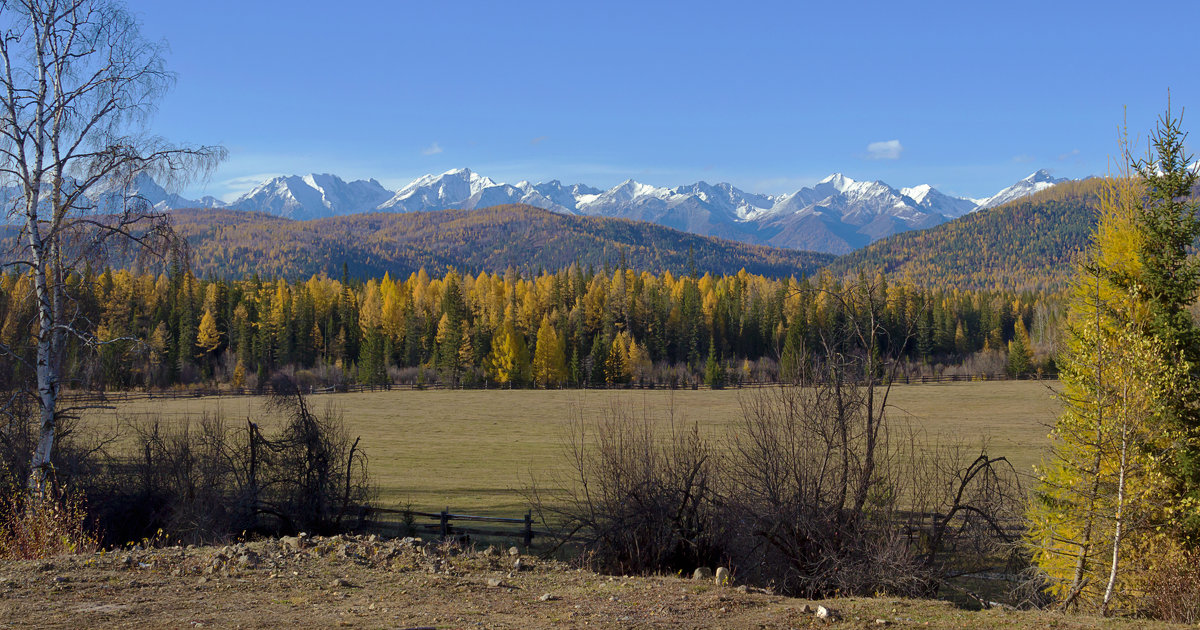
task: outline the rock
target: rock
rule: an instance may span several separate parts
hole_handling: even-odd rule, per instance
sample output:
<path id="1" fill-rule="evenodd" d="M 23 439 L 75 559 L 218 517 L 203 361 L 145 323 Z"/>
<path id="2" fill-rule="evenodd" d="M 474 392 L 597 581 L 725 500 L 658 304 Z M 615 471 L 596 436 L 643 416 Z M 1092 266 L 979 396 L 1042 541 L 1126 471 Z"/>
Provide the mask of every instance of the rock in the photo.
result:
<path id="1" fill-rule="evenodd" d="M 514 561 L 514 570 L 519 572 L 527 568 L 520 558 Z"/>
<path id="2" fill-rule="evenodd" d="M 820 619 L 831 621 L 834 621 L 841 618 L 838 611 L 818 605 L 816 609 L 815 616 Z"/>
<path id="3" fill-rule="evenodd" d="M 295 536 L 285 536 L 280 538 L 280 542 L 285 548 L 296 549 L 302 548 L 302 538 Z"/>
<path id="4" fill-rule="evenodd" d="M 811 614 L 813 611 L 812 607 L 808 604 L 801 605 L 801 607 L 799 612 L 803 614 Z"/>
<path id="5" fill-rule="evenodd" d="M 515 546 L 513 546 L 509 548 L 508 553 L 510 556 L 518 556 L 520 553 L 519 549 Z"/>
<path id="6" fill-rule="evenodd" d="M 499 578 L 490 578 L 486 581 L 489 587 L 499 587 L 503 586 L 503 581 Z"/>
<path id="7" fill-rule="evenodd" d="M 240 566 L 252 568 L 258 564 L 258 556 L 253 552 L 248 552 L 238 556 L 238 562 Z"/>
<path id="8" fill-rule="evenodd" d="M 715 573 L 714 581 L 717 586 L 727 586 L 732 584 L 732 578 L 728 569 L 724 567 L 718 567 Z"/>
<path id="9" fill-rule="evenodd" d="M 694 571 L 693 576 L 693 580 L 703 580 L 712 579 L 714 575 L 712 570 L 707 567 L 699 567 Z"/>
<path id="10" fill-rule="evenodd" d="M 887 626 L 885 625 L 890 625 L 891 622 L 886 619 L 881 618 L 877 618 L 874 622 L 876 625 Z"/>
<path id="11" fill-rule="evenodd" d="M 748 593 L 748 587 L 745 585 L 739 585 L 736 590 L 740 593 Z"/>
<path id="12" fill-rule="evenodd" d="M 351 583 L 347 580 L 343 578 L 337 578 L 330 583 L 330 586 L 336 588 L 341 588 L 352 587 Z"/>
<path id="13" fill-rule="evenodd" d="M 69 578 L 65 576 L 60 576 L 53 577 L 53 582 L 57 584 L 61 584 L 69 582 Z"/>
<path id="14" fill-rule="evenodd" d="M 549 593 L 545 593 L 539 597 L 539 601 L 544 602 L 554 601 L 559 598 Z"/>
<path id="15" fill-rule="evenodd" d="M 134 561 L 132 555 L 126 555 L 122 558 L 121 563 L 126 566 L 131 566 Z"/>

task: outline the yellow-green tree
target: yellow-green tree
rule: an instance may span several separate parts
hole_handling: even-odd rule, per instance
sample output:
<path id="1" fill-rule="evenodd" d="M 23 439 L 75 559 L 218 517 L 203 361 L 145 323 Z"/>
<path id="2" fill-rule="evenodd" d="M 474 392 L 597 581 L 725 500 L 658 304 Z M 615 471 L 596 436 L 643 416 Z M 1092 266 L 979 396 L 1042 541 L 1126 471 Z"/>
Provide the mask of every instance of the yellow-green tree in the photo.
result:
<path id="1" fill-rule="evenodd" d="M 532 368 L 534 383 L 540 387 L 549 387 L 562 384 L 567 378 L 565 352 L 555 329 L 551 324 L 548 317 L 543 316 L 536 337 L 536 344 Z"/>
<path id="2" fill-rule="evenodd" d="M 489 372 L 494 380 L 503 385 L 518 385 L 528 381 L 530 369 L 528 350 L 523 335 L 516 331 L 511 318 L 506 318 L 500 329 L 493 336 L 491 353 L 488 360 Z"/>
<path id="3" fill-rule="evenodd" d="M 197 358 L 203 358 L 218 348 L 221 342 L 220 332 L 217 328 L 215 317 L 211 310 L 206 310 L 202 317 L 197 331 L 197 335 L 195 344 L 198 350 Z"/>
<path id="4" fill-rule="evenodd" d="M 1027 540 L 1035 562 L 1061 606 L 1104 611 L 1138 606 L 1131 594 L 1144 585 L 1155 555 L 1166 543 L 1160 532 L 1170 501 L 1170 484 L 1159 455 L 1180 439 L 1179 431 L 1160 421 L 1157 413 L 1186 369 L 1182 360 L 1171 360 L 1162 340 L 1146 333 L 1147 305 L 1119 279 L 1136 278 L 1143 268 L 1142 247 L 1145 236 L 1139 228 L 1143 183 L 1126 172 L 1105 182 L 1100 204 L 1101 218 L 1089 252 L 1077 270 L 1067 317 L 1067 338 L 1059 362 L 1064 410 L 1051 433 L 1052 457 L 1036 469 L 1036 486 L 1028 512 L 1029 526 Z"/>

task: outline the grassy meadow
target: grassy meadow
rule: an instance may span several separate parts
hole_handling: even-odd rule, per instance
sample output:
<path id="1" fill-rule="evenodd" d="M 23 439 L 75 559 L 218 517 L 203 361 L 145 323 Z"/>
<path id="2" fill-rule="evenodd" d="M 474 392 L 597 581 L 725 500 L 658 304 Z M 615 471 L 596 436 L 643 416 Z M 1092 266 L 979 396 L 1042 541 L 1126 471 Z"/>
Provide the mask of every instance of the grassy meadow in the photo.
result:
<path id="1" fill-rule="evenodd" d="M 351 439 L 361 436 L 382 506 L 400 506 L 407 503 L 420 510 L 450 509 L 468 513 L 515 515 L 525 510 L 521 489 L 533 479 L 549 477 L 564 469 L 564 442 L 572 418 L 595 417 L 617 405 L 667 421 L 673 411 L 676 421 L 695 422 L 716 440 L 739 424 L 743 398 L 758 395 L 758 390 L 464 390 L 405 390 L 387 392 L 319 395 L 310 399 L 316 411 L 331 403 L 341 410 Z M 896 386 L 890 400 L 892 419 L 925 429 L 928 435 L 961 440 L 974 447 L 986 439 L 990 454 L 1007 456 L 1023 474 L 1039 461 L 1048 443 L 1047 434 L 1061 404 L 1052 397 L 1053 382 L 1017 381 Z M 181 421 L 205 412 L 219 412 L 231 423 L 242 423 L 249 416 L 267 430 L 273 420 L 265 417 L 261 397 L 211 397 L 173 400 L 141 400 L 119 404 L 114 410 L 94 411 L 88 421 L 115 425 L 152 417 Z"/>

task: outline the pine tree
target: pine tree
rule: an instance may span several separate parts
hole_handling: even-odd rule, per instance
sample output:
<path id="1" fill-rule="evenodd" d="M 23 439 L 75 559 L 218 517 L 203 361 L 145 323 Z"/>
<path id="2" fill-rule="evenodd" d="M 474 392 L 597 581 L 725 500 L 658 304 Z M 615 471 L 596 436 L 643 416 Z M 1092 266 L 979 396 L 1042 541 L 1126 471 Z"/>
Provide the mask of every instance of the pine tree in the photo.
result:
<path id="1" fill-rule="evenodd" d="M 794 383 L 800 379 L 804 367 L 805 355 L 804 323 L 797 315 L 789 327 L 780 358 L 780 381 Z"/>
<path id="2" fill-rule="evenodd" d="M 1007 369 L 1010 376 L 1017 378 L 1027 375 L 1031 370 L 1032 366 L 1031 343 L 1027 332 L 1022 320 L 1017 318 L 1014 328 L 1014 337 L 1008 344 L 1008 364 Z"/>
<path id="3" fill-rule="evenodd" d="M 705 380 L 707 385 L 712 389 L 722 389 L 725 384 L 725 371 L 718 357 L 715 344 L 710 341 L 710 346 L 705 369 Z"/>

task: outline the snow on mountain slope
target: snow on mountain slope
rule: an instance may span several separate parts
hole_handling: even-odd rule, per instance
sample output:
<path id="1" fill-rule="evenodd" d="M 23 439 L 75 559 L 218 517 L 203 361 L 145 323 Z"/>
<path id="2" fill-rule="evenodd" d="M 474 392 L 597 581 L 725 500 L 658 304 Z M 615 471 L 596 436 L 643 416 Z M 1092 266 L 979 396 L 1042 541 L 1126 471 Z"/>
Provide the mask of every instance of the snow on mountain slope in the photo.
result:
<path id="1" fill-rule="evenodd" d="M 1064 178 L 1054 178 L 1046 169 L 1041 169 L 1014 184 L 1002 190 L 995 195 L 984 200 L 979 205 L 979 209 L 985 209 L 1001 205 L 1046 189 L 1068 180 Z"/>
<path id="2" fill-rule="evenodd" d="M 390 198 L 378 205 L 378 209 L 403 212 L 423 211 L 457 207 L 464 202 L 486 189 L 498 186 L 493 180 L 464 168 L 451 170 L 439 175 L 427 175 L 417 179 L 398 191 Z"/>
<path id="3" fill-rule="evenodd" d="M 1062 182 L 1041 170 L 986 199 L 976 200 L 948 196 L 928 184 L 898 189 L 880 181 L 858 181 L 836 172 L 811 187 L 776 196 L 747 193 L 727 183 L 710 184 L 702 181 L 672 188 L 656 187 L 630 179 L 604 191 L 581 184 L 565 185 L 557 180 L 534 184 L 524 180 L 514 185 L 497 182 L 465 168 L 420 177 L 393 194 L 373 179 L 346 182 L 331 174 L 279 177 L 267 181 L 229 205 L 234 208 L 260 211 L 299 220 L 367 211 L 416 212 L 449 208 L 472 209 L 519 202 L 560 213 L 613 217 L 647 221 L 703 235 L 788 247 L 844 252 L 901 231 L 926 228 L 982 208 L 998 205 Z M 138 187 L 147 200 L 164 208 L 221 204 L 216 200 L 189 201 L 168 195 L 151 180 Z"/>
<path id="4" fill-rule="evenodd" d="M 277 177 L 265 182 L 229 205 L 234 209 L 254 210 L 294 219 L 303 220 L 371 211 L 392 194 L 374 179 L 347 182 L 336 176 L 328 174 L 311 174 L 302 177 L 298 176 Z"/>

